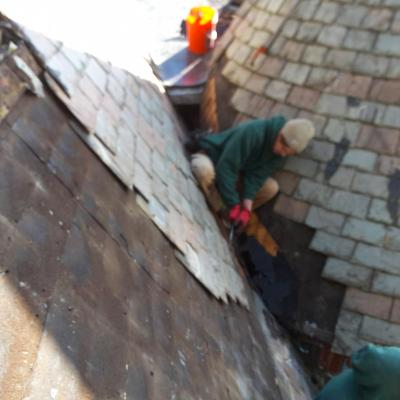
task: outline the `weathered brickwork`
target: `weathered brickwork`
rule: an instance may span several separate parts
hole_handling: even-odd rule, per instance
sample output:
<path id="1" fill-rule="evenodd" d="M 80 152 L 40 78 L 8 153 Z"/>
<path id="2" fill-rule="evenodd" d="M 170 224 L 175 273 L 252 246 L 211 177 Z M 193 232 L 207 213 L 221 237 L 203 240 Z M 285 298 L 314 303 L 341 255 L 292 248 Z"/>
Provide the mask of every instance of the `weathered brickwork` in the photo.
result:
<path id="1" fill-rule="evenodd" d="M 353 181 L 352 186 L 353 191 L 373 196 L 375 197 L 387 199 L 389 195 L 388 185 L 389 183 L 388 178 L 382 176 L 363 173 L 357 172 L 354 177 Z"/>
<path id="2" fill-rule="evenodd" d="M 251 118 L 261 114 L 250 105 L 261 104 L 259 97 L 265 98 L 263 117 L 279 112 L 289 117 L 305 117 L 314 121 L 317 129 L 315 140 L 303 154 L 288 159 L 281 174 L 283 195 L 278 198 L 274 211 L 296 221 L 302 221 L 317 231 L 310 248 L 330 256 L 323 272 L 324 277 L 364 291 L 367 298 L 382 299 L 383 309 L 369 311 L 358 303 L 360 294 L 346 297 L 346 309 L 355 311 L 360 317 L 359 330 L 337 329 L 333 348 L 348 353 L 369 340 L 389 343 L 393 335 L 379 336 L 379 323 L 396 333 L 400 326 L 400 312 L 389 314 L 386 306 L 393 296 L 399 296 L 396 286 L 400 262 L 400 214 L 398 173 L 400 164 L 400 4 L 393 0 L 356 2 L 334 0 L 328 2 L 315 0 L 305 2 L 291 1 L 243 3 L 248 5 L 239 29 L 243 36 L 237 34 L 235 39 L 245 44 L 250 40 L 248 31 L 264 31 L 268 40 L 263 45 L 268 50 L 259 67 L 251 70 L 256 75 L 237 84 L 247 68 L 246 62 L 223 66 L 235 70 L 225 75 L 237 89 L 230 102 L 240 115 Z"/>
<path id="3" fill-rule="evenodd" d="M 274 209 L 275 212 L 297 222 L 304 222 L 308 212 L 309 207 L 311 207 L 307 203 L 294 199 L 283 194 L 280 194 L 275 204 Z"/>
<path id="4" fill-rule="evenodd" d="M 308 214 L 305 224 L 316 229 L 320 229 L 330 233 L 339 234 L 343 225 L 346 217 L 342 214 L 325 210 L 325 209 L 320 207 L 312 206 Z"/>
<path id="5" fill-rule="evenodd" d="M 348 310 L 342 309 L 339 315 L 335 331 L 335 338 L 332 346 L 332 350 L 341 354 L 350 354 L 354 348 L 359 349 L 369 342 L 365 340 L 360 338 L 359 334 L 363 318 L 362 315 Z"/>
<path id="6" fill-rule="evenodd" d="M 364 267 L 341 260 L 342 259 L 329 258 L 324 267 L 322 275 L 326 278 L 339 282 L 352 287 L 356 287 L 365 290 L 369 290 L 372 274 L 372 270 L 368 268 Z"/>
<path id="7" fill-rule="evenodd" d="M 354 218 L 348 218 L 345 224 L 342 232 L 343 236 L 345 236 L 357 240 L 377 245 L 382 245 L 385 239 L 386 233 L 386 229 L 384 225 L 379 224 L 367 221 Z"/>
<path id="8" fill-rule="evenodd" d="M 397 324 L 385 321 L 385 320 L 364 316 L 362 324 L 360 331 L 360 337 L 365 340 L 385 345 L 393 345 L 400 346 L 400 326 Z"/>
<path id="9" fill-rule="evenodd" d="M 395 275 L 383 273 L 375 273 L 372 284 L 372 289 L 374 292 L 396 297 L 400 297 L 400 277 Z"/>
<path id="10" fill-rule="evenodd" d="M 368 293 L 354 288 L 348 288 L 346 294 L 343 306 L 345 308 L 358 313 L 368 315 L 385 320 L 389 318 L 393 300 L 390 298 L 381 295 Z"/>
<path id="11" fill-rule="evenodd" d="M 335 256 L 346 259 L 350 257 L 353 252 L 356 243 L 352 240 L 347 239 L 321 231 L 318 231 L 315 235 L 310 245 L 311 249 L 321 252 L 325 254 Z"/>

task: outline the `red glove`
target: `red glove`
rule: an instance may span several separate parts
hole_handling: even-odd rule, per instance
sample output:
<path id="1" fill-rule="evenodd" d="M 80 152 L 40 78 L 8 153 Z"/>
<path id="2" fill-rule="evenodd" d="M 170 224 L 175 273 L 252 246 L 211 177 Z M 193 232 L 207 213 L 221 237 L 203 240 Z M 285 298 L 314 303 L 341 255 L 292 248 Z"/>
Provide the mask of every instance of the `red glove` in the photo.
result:
<path id="1" fill-rule="evenodd" d="M 240 213 L 238 219 L 237 217 L 236 224 L 238 224 L 239 225 L 241 229 L 245 228 L 248 223 L 250 219 L 251 213 L 248 209 L 242 209 Z"/>
<path id="2" fill-rule="evenodd" d="M 230 221 L 230 222 L 234 223 L 239 217 L 241 211 L 241 207 L 240 204 L 237 204 L 230 209 L 228 217 Z"/>

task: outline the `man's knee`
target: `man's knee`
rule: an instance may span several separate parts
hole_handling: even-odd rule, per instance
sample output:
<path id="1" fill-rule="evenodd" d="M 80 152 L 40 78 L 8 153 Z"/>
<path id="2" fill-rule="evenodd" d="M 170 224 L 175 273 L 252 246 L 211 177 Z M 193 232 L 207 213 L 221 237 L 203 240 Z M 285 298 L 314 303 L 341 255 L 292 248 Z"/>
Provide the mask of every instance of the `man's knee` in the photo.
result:
<path id="1" fill-rule="evenodd" d="M 268 178 L 264 184 L 263 189 L 264 194 L 267 198 L 268 196 L 268 200 L 271 199 L 277 195 L 279 191 L 279 186 L 278 182 L 274 179 L 272 178 Z"/>
<path id="2" fill-rule="evenodd" d="M 254 200 L 253 207 L 253 209 L 256 209 L 264 204 L 276 196 L 279 191 L 279 186 L 278 182 L 274 179 L 272 178 L 268 178 L 257 194 Z"/>
<path id="3" fill-rule="evenodd" d="M 192 155 L 191 162 L 191 168 L 194 175 L 201 185 L 207 187 L 213 183 L 215 179 L 215 169 L 213 164 L 211 160 L 207 155 L 201 153 L 197 153 Z"/>

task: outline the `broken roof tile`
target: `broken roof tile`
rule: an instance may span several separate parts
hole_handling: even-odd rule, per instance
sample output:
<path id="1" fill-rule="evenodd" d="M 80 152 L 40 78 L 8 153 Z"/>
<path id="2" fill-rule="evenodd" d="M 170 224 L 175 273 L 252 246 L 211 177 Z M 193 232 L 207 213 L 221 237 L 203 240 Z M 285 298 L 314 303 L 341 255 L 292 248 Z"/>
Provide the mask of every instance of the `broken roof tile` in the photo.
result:
<path id="1" fill-rule="evenodd" d="M 76 88 L 77 83 L 80 77 L 80 73 L 64 54 L 60 51 L 58 51 L 46 61 L 46 67 L 57 81 L 67 93 L 70 97 L 73 95 Z"/>
<path id="2" fill-rule="evenodd" d="M 100 90 L 92 81 L 86 74 L 84 74 L 79 81 L 78 85 L 80 89 L 88 98 L 91 101 L 95 108 L 98 108 L 101 102 L 104 95 Z"/>
<path id="3" fill-rule="evenodd" d="M 91 57 L 85 69 L 84 73 L 92 80 L 94 84 L 98 86 L 99 90 L 104 93 L 106 89 L 107 79 L 107 74 L 105 70 L 100 66 L 97 60 L 93 57 Z"/>
<path id="4" fill-rule="evenodd" d="M 26 28 L 23 28 L 24 35 L 29 43 L 34 47 L 36 54 L 38 54 L 42 61 L 46 62 L 50 57 L 56 53 L 61 46 L 61 42 L 48 39 L 48 38 L 41 34 L 33 31 Z"/>
<path id="5" fill-rule="evenodd" d="M 125 90 L 119 83 L 111 73 L 108 77 L 107 86 L 107 91 L 113 98 L 117 103 L 120 107 L 124 104 L 125 98 Z"/>

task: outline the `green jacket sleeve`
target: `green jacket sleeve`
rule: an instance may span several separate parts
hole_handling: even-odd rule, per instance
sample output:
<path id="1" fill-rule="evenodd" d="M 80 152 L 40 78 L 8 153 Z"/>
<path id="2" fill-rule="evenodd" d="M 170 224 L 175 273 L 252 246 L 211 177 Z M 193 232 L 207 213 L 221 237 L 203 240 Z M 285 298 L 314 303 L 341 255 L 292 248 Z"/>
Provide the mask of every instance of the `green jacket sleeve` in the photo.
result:
<path id="1" fill-rule="evenodd" d="M 354 375 L 352 369 L 348 368 L 343 371 L 338 375 L 332 378 L 324 387 L 314 400 L 359 400 L 360 398 L 357 386 L 354 381 Z"/>
<path id="2" fill-rule="evenodd" d="M 249 131 L 243 127 L 232 132 L 232 137 L 227 142 L 216 166 L 216 182 L 222 198 L 225 204 L 229 207 L 240 203 L 240 199 L 236 187 L 239 172 L 243 165 L 244 161 L 248 158 L 252 151 L 262 145 L 263 136 L 263 131 Z"/>
<path id="3" fill-rule="evenodd" d="M 400 347 L 386 347 L 369 344 L 352 355 L 352 368 L 344 370 L 343 372 L 333 378 L 322 390 L 315 400 L 357 400 L 361 399 L 366 400 L 391 400 L 399 398 L 400 388 Z"/>
<path id="4" fill-rule="evenodd" d="M 386 347 L 369 344 L 352 355 L 352 365 L 354 373 L 354 378 L 360 393 L 360 398 L 367 400 L 376 400 L 374 399 L 385 400 L 398 399 L 400 395 L 400 347 Z"/>

